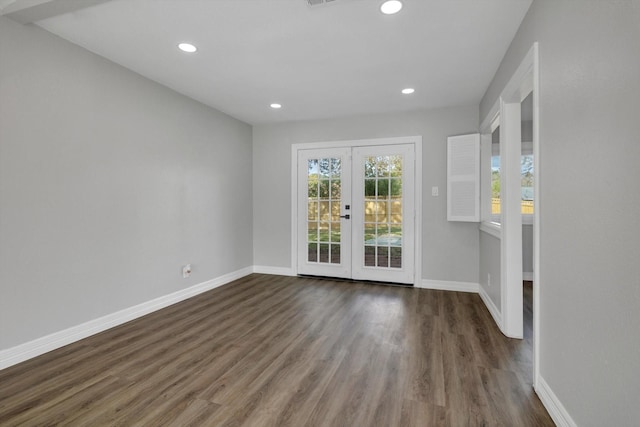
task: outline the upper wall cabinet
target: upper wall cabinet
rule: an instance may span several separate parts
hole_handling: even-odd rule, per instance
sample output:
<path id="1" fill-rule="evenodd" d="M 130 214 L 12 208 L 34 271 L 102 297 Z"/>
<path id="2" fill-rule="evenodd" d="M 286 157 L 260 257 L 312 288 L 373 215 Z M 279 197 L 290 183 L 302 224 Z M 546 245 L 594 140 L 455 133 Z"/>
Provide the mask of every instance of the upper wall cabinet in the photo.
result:
<path id="1" fill-rule="evenodd" d="M 447 138 L 447 217 L 448 221 L 480 222 L 480 134 L 470 134 L 468 135 L 452 136 Z"/>

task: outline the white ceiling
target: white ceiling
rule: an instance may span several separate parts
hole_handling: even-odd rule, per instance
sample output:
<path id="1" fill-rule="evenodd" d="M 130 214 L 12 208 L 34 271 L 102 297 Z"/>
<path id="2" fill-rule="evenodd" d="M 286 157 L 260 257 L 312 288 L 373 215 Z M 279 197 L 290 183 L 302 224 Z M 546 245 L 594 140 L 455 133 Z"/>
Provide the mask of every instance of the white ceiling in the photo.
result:
<path id="1" fill-rule="evenodd" d="M 383 113 L 428 108 L 478 104 L 532 0 L 404 0 L 404 7 L 398 15 L 386 16 L 379 12 L 380 0 L 339 0 L 324 6 L 308 7 L 306 0 L 112 0 L 105 3 L 38 21 L 43 28 L 192 98 L 251 124 L 337 117 L 370 113 Z M 185 54 L 175 47 L 183 40 L 195 44 L 199 50 L 194 54 Z M 414 87 L 416 92 L 409 96 L 399 93 L 404 87 Z M 282 110 L 273 110 L 268 105 L 274 102 L 283 104 Z"/>

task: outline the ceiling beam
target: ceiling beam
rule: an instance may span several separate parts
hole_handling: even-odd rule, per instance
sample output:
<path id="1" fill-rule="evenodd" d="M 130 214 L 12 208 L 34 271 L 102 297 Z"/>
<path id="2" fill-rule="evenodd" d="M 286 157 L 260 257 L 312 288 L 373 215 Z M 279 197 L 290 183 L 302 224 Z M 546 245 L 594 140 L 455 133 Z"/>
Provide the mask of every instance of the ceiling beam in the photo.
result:
<path id="1" fill-rule="evenodd" d="M 75 11 L 109 1 L 110 0 L 18 0 L 10 1 L 0 2 L 0 6 L 4 5 L 0 10 L 0 15 L 5 16 L 23 24 L 27 24 L 55 16 Z"/>

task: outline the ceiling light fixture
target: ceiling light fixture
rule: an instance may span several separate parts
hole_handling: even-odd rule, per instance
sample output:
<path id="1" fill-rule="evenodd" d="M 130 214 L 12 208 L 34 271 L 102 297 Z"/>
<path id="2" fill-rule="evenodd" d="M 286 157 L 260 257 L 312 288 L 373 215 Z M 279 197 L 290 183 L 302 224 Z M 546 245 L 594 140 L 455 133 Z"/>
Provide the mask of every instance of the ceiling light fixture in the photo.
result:
<path id="1" fill-rule="evenodd" d="M 402 90 L 402 93 L 405 94 L 413 94 L 415 91 L 415 89 L 411 88 L 406 88 Z"/>
<path id="2" fill-rule="evenodd" d="M 179 45 L 178 43 L 178 48 L 183 51 L 189 53 L 193 53 L 197 51 L 197 48 L 193 45 L 189 43 L 180 43 Z"/>
<path id="3" fill-rule="evenodd" d="M 383 3 L 380 7 L 381 12 L 385 14 L 389 15 L 397 13 L 401 10 L 403 6 L 401 1 L 397 0 L 388 0 Z"/>
<path id="4" fill-rule="evenodd" d="M 279 109 L 283 106 L 282 105 L 277 103 L 274 103 L 270 104 L 270 107 L 274 109 Z"/>

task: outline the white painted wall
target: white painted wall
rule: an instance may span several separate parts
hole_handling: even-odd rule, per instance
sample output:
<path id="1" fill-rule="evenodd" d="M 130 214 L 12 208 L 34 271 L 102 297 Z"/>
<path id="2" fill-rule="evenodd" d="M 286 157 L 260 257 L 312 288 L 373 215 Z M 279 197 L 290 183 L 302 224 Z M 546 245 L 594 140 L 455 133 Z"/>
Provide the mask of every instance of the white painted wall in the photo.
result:
<path id="1" fill-rule="evenodd" d="M 536 201 L 540 214 L 540 337 L 540 374 L 578 426 L 636 426 L 640 417 L 640 229 L 640 192 L 637 187 L 640 180 L 640 121 L 638 117 L 640 104 L 640 5 L 637 0 L 614 2 L 605 1 L 535 0 L 532 5 L 480 105 L 481 119 L 486 115 L 506 83 L 535 41 L 539 41 L 540 93 L 540 156 L 536 167 L 540 174 L 540 200 Z"/>
<path id="2" fill-rule="evenodd" d="M 478 283 L 478 227 L 476 223 L 447 222 L 446 217 L 446 137 L 452 135 L 477 132 L 478 124 L 477 107 L 461 107 L 386 115 L 371 115 L 338 119 L 255 126 L 253 134 L 254 178 L 254 261 L 256 265 L 272 267 L 291 268 L 290 242 L 291 238 L 291 145 L 297 143 L 421 135 L 423 139 L 423 268 L 422 275 L 424 279 Z M 432 186 L 439 186 L 439 197 L 431 197 Z"/>
<path id="3" fill-rule="evenodd" d="M 34 26 L 23 26 L 0 16 L 0 351 L 248 266 L 252 265 L 252 167 L 250 126 L 178 94 Z M 181 265 L 192 262 L 193 273 L 190 279 L 181 279 Z"/>

